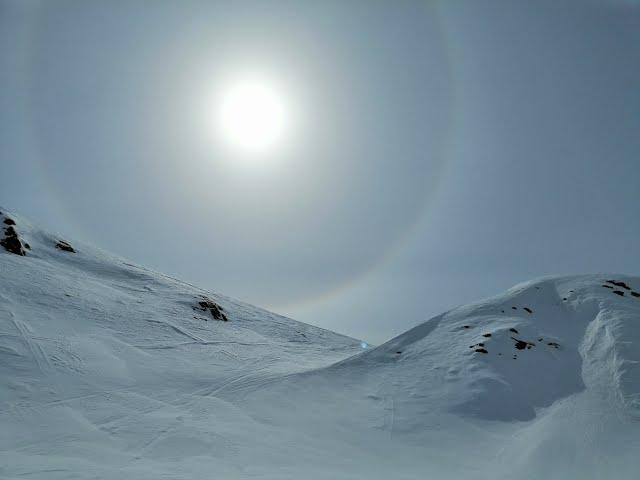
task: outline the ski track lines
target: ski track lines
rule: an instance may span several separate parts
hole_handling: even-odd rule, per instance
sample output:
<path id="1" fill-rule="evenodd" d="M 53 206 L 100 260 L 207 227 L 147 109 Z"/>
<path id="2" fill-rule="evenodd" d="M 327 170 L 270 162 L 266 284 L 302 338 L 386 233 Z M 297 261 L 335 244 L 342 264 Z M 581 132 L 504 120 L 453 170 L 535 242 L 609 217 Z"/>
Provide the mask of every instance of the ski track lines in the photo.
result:
<path id="1" fill-rule="evenodd" d="M 18 334 L 18 335 L 28 347 L 41 373 L 45 373 L 47 369 L 51 368 L 51 361 L 42 347 L 38 342 L 33 340 L 30 330 L 28 325 L 18 319 L 12 311 L 7 311 L 8 315 Z"/>
<path id="2" fill-rule="evenodd" d="M 130 345 L 133 347 L 145 350 L 157 350 L 172 349 L 190 345 L 201 345 L 205 346 L 210 345 L 230 345 L 253 346 L 259 346 L 270 345 L 265 342 L 250 342 L 228 341 L 218 341 L 196 340 L 189 342 L 182 342 L 170 344 L 146 345 Z M 228 353 L 230 352 L 220 351 L 225 353 L 235 359 L 239 358 L 238 357 Z"/>

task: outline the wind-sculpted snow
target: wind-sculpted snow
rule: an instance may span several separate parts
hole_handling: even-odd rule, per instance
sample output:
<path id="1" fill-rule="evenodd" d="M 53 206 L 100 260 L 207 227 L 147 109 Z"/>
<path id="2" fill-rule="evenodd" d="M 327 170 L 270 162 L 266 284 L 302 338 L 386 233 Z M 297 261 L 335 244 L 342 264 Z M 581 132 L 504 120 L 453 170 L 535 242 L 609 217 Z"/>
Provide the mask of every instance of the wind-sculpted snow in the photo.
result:
<path id="1" fill-rule="evenodd" d="M 360 361 L 368 358 L 377 363 L 389 363 L 395 371 L 394 378 L 407 376 L 406 383 L 415 383 L 418 379 L 411 369 L 422 363 L 437 364 L 441 370 L 426 369 L 419 375 L 423 386 L 414 385 L 428 397 L 431 390 L 437 390 L 438 397 L 446 390 L 445 403 L 449 410 L 490 420 L 508 421 L 533 419 L 537 408 L 547 407 L 557 400 L 584 389 L 582 377 L 582 359 L 578 350 L 588 324 L 597 313 L 587 304 L 575 311 L 568 305 L 578 294 L 559 291 L 554 281 L 544 281 L 533 285 L 517 287 L 503 296 L 449 312 L 443 316 L 425 333 L 423 327 L 419 327 L 364 355 Z M 560 300 L 565 294 L 570 296 L 567 301 Z"/>
<path id="2" fill-rule="evenodd" d="M 39 230 L 19 217 L 0 208 L 2 227 L 12 227 L 24 255 L 0 248 L 0 478 L 271 479 L 460 479 L 570 479 L 637 479 L 640 432 L 640 278 L 617 275 L 597 275 L 549 278 L 518 285 L 504 294 L 439 315 L 376 348 L 363 350 L 360 341 L 291 320 L 145 269 L 81 243 Z"/>

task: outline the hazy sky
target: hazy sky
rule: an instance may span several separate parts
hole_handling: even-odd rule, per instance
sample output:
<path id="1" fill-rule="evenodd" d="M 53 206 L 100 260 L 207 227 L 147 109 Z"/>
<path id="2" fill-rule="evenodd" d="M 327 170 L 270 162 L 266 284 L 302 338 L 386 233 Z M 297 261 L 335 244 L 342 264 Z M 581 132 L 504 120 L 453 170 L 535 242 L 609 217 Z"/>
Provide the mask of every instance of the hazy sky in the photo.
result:
<path id="1" fill-rule="evenodd" d="M 385 1 L 125 2 L 0 0 L 0 204 L 72 239 L 76 237 L 163 272 L 301 320 L 379 343 L 446 309 L 503 290 L 520 281 L 547 274 L 609 272 L 640 274 L 640 1 Z M 278 149 L 251 161 L 222 145 L 213 121 L 218 93 L 239 74 L 265 78 L 277 86 L 292 113 L 290 128 Z"/>

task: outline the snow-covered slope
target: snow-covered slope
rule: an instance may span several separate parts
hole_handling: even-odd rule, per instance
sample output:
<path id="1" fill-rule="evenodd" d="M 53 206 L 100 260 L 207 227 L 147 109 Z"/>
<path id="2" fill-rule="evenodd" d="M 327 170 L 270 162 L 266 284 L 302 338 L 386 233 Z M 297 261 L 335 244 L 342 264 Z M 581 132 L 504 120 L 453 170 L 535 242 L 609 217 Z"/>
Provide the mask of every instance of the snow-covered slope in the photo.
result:
<path id="1" fill-rule="evenodd" d="M 217 393 L 235 383 L 261 384 L 281 375 L 330 364 L 362 349 L 359 341 L 274 314 L 192 286 L 145 269 L 87 246 L 41 231 L 15 215 L 0 208 L 0 241 L 13 237 L 11 252 L 0 246 L 0 479 L 38 470 L 38 462 L 56 467 L 43 467 L 43 479 L 56 477 L 46 470 L 61 468 L 60 478 L 69 478 L 69 471 L 82 472 L 89 478 L 105 463 L 130 461 L 133 467 L 137 457 L 187 456 L 205 454 L 217 458 L 238 450 L 235 445 L 249 445 L 256 430 L 236 431 L 234 406 L 216 400 Z M 186 453 L 179 454 L 173 446 L 178 445 Z M 95 463 L 97 469 L 81 466 Z M 189 417 L 182 416 L 187 408 L 191 412 Z"/>
<path id="2" fill-rule="evenodd" d="M 616 275 L 597 275 L 549 278 L 516 286 L 504 294 L 442 314 L 376 348 L 362 351 L 359 341 L 285 318 L 141 268 L 84 245 L 42 231 L 0 208 L 0 478 L 162 478 L 377 479 L 456 478 L 499 479 L 638 478 L 640 440 L 640 278 Z"/>
<path id="3" fill-rule="evenodd" d="M 374 469 L 374 478 L 380 472 L 400 478 L 422 478 L 416 472 L 440 478 L 618 479 L 638 478 L 640 433 L 640 278 L 617 275 L 588 275 L 551 278 L 521 284 L 496 297 L 456 309 L 432 319 L 382 345 L 328 367 L 288 377 L 266 389 L 238 391 L 232 401 L 248 410 L 264 411 L 258 405 L 269 405 L 286 396 L 306 405 L 310 414 L 305 420 L 306 431 L 323 431 L 326 437 L 349 438 L 349 443 L 365 446 L 388 460 Z M 292 419 L 275 407 L 262 420 L 295 428 L 298 419 Z M 333 428 L 327 426 L 326 418 L 334 418 Z"/>

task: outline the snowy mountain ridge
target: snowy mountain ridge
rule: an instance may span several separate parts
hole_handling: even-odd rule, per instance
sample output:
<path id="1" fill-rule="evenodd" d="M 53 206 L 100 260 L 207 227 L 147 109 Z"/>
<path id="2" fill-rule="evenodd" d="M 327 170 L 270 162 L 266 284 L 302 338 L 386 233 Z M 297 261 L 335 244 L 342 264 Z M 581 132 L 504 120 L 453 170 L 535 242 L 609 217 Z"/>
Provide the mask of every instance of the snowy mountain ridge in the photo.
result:
<path id="1" fill-rule="evenodd" d="M 363 350 L 360 341 L 282 317 L 134 265 L 92 247 L 45 232 L 0 207 L 0 478 L 206 478 L 324 479 L 419 478 L 638 478 L 640 437 L 640 278 L 622 275 L 590 275 L 545 278 L 517 285 L 503 294 L 446 312 L 374 348 Z"/>

